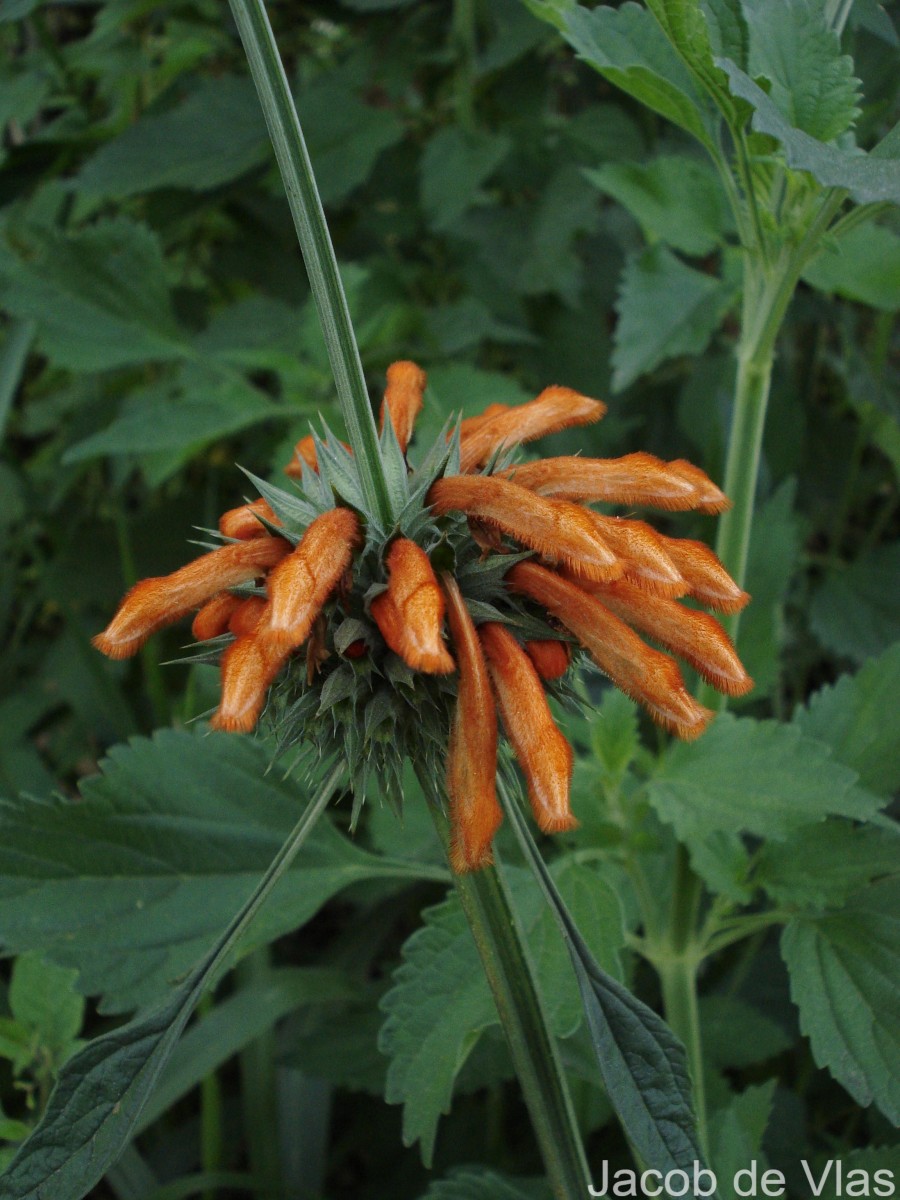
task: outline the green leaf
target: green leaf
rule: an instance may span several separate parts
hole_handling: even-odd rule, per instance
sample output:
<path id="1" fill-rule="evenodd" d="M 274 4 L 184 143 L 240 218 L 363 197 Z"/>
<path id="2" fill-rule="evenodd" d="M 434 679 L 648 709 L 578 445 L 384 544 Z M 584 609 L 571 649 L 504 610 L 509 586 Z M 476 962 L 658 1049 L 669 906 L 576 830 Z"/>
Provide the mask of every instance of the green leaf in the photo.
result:
<path id="1" fill-rule="evenodd" d="M 677 743 L 665 755 L 658 773 L 649 783 L 649 796 L 660 817 L 674 826 L 680 838 L 685 841 L 717 831 L 732 833 L 740 830 L 763 837 L 783 838 L 796 829 L 835 813 L 863 820 L 878 808 L 878 800 L 855 788 L 856 773 L 831 758 L 829 747 L 805 736 L 795 727 L 721 714 L 702 739 L 694 743 Z"/>
<path id="2" fill-rule="evenodd" d="M 528 295 L 556 292 L 573 308 L 578 305 L 583 283 L 584 265 L 582 256 L 576 250 L 575 239 L 578 234 L 593 232 L 598 222 L 596 196 L 581 169 L 572 164 L 567 164 L 554 174 L 542 196 L 529 231 L 527 250 L 518 272 L 516 287 L 521 294 Z"/>
<path id="3" fill-rule="evenodd" d="M 762 76 L 770 81 L 768 95 L 783 117 L 794 127 L 823 142 L 830 142 L 851 127 L 859 114 L 859 80 L 854 77 L 852 58 L 841 54 L 838 36 L 827 25 L 822 7 L 804 0 L 750 0 L 745 6 L 750 36 L 749 73 L 757 83 Z"/>
<path id="4" fill-rule="evenodd" d="M 550 1193 L 544 1180 L 524 1181 L 500 1175 L 493 1171 L 468 1168 L 453 1174 L 450 1178 L 433 1182 L 419 1200 L 550 1200 Z"/>
<path id="5" fill-rule="evenodd" d="M 154 383 L 130 392 L 119 414 L 108 426 L 71 446 L 62 457 L 63 463 L 72 463 L 105 456 L 142 455 L 163 450 L 175 450 L 206 444 L 267 421 L 296 419 L 296 411 L 270 401 L 262 394 L 243 382 L 209 377 L 189 389 L 180 387 L 177 379 Z"/>
<path id="6" fill-rule="evenodd" d="M 240 988 L 195 1022 L 174 1049 L 136 1125 L 135 1134 L 139 1134 L 206 1077 L 287 1015 L 302 1006 L 332 1006 L 348 999 L 352 992 L 350 982 L 338 972 L 325 969 L 285 967 L 272 969 L 263 982 L 252 982 Z"/>
<path id="7" fill-rule="evenodd" d="M 645 164 L 631 163 L 608 163 L 596 170 L 587 170 L 583 173 L 596 187 L 622 204 L 640 224 L 648 241 L 659 239 L 686 254 L 700 256 L 710 253 L 719 245 L 730 225 L 727 200 L 715 172 L 704 162 L 686 155 L 667 155 L 658 157 Z"/>
<path id="8" fill-rule="evenodd" d="M 819 1196 L 822 1200 L 842 1200 L 853 1190 L 885 1189 L 887 1182 L 895 1187 L 900 1175 L 900 1145 L 874 1146 L 851 1150 L 839 1158 L 842 1168 L 840 1180 L 834 1166 L 828 1173 Z M 821 1180 L 828 1164 L 820 1159 L 811 1171 L 816 1182 Z M 888 1173 L 878 1177 L 877 1172 Z M 864 1172 L 866 1176 L 860 1176 L 857 1172 Z M 863 1178 L 870 1182 L 863 1183 Z"/>
<path id="9" fill-rule="evenodd" d="M 826 144 L 793 125 L 783 115 L 774 102 L 750 77 L 727 57 L 717 61 L 728 74 L 732 93 L 749 102 L 755 110 L 752 120 L 753 128 L 774 138 L 781 143 L 787 164 L 796 170 L 809 172 L 821 185 L 846 189 L 850 197 L 861 204 L 884 202 L 900 203 L 900 172 L 897 159 L 897 147 L 892 147 L 889 155 L 868 154 L 858 149 Z"/>
<path id="10" fill-rule="evenodd" d="M 142 1016 L 95 1039 L 65 1064 L 39 1124 L 0 1178 L 0 1200 L 80 1200 L 118 1158 L 181 1033 L 201 996 L 230 958 L 232 950 L 273 889 L 333 795 L 343 768 L 336 767 L 299 820 L 242 906 L 197 965 L 171 995 Z"/>
<path id="11" fill-rule="evenodd" d="M 718 279 L 688 267 L 663 246 L 655 246 L 627 262 L 623 275 L 616 307 L 619 315 L 613 354 L 613 387 L 617 392 L 667 359 L 685 354 L 699 354 L 703 352 L 734 299 L 734 288 Z"/>
<path id="12" fill-rule="evenodd" d="M 749 1087 L 732 1099 L 726 1108 L 715 1113 L 710 1121 L 710 1146 L 711 1160 L 720 1184 L 720 1193 L 724 1200 L 741 1200 L 735 1186 L 737 1173 L 754 1164 L 759 1172 L 765 1169 L 766 1160 L 761 1151 L 763 1138 L 770 1116 L 776 1082 L 773 1078 L 760 1086 Z M 748 1176 L 741 1177 L 743 1190 L 747 1190 Z"/>
<path id="13" fill-rule="evenodd" d="M 893 1123 L 900 1124 L 900 1024 L 896 1021 L 897 981 L 900 976 L 900 877 L 878 882 L 852 898 L 840 911 L 828 913 L 816 919 L 799 918 L 787 925 L 782 937 L 782 953 L 790 973 L 792 996 L 800 1011 L 801 1030 L 809 1037 L 816 1064 L 827 1068 L 861 1106 L 875 1103 Z"/>
<path id="14" fill-rule="evenodd" d="M 865 553 L 852 564 L 829 572 L 813 597 L 810 609 L 810 624 L 815 635 L 827 649 L 860 663 L 870 656 L 881 654 L 887 647 L 900 640 L 900 614 L 896 601 L 900 588 L 900 541 L 879 546 Z"/>
<path id="15" fill-rule="evenodd" d="M 104 1011 L 125 1011 L 156 997 L 189 968 L 244 899 L 287 834 L 303 794 L 276 771 L 267 774 L 268 756 L 259 743 L 226 735 L 193 736 L 182 731 L 161 730 L 151 740 L 139 739 L 113 749 L 101 766 L 102 773 L 82 782 L 82 803 L 25 799 L 0 802 L 0 938 L 10 952 L 37 949 L 53 962 L 80 970 L 79 989 L 86 994 L 102 994 Z M 374 878 L 416 878 L 417 865 L 364 852 L 326 822 L 320 822 L 290 873 L 281 882 L 254 931 L 261 942 L 305 924 L 330 897 L 351 884 Z"/>
<path id="16" fill-rule="evenodd" d="M 89 195 L 121 198 L 162 188 L 182 188 L 200 192 L 223 185 L 267 161 L 270 153 L 265 125 L 253 84 L 247 77 L 223 76 L 202 78 L 185 101 L 160 115 L 144 115 L 88 159 L 72 182 L 75 188 Z"/>
<path id="17" fill-rule="evenodd" d="M 900 739 L 900 708 L 896 703 L 897 680 L 900 675 L 900 642 L 875 659 L 871 659 L 854 675 L 844 675 L 835 684 L 823 687 L 812 696 L 807 705 L 796 710 L 793 720 L 805 735 L 829 743 L 836 758 L 859 773 L 861 784 L 877 794 L 888 797 L 900 787 L 900 756 L 896 753 Z"/>
<path id="18" fill-rule="evenodd" d="M 866 304 L 887 312 L 896 312 L 900 307 L 900 236 L 885 226 L 867 223 L 851 230 L 837 241 L 826 243 L 819 254 L 805 270 L 802 276 L 805 282 L 822 291 Z"/>
<path id="19" fill-rule="evenodd" d="M 794 1042 L 791 1036 L 768 1015 L 738 997 L 726 994 L 714 994 L 700 998 L 700 1010 L 704 1055 L 710 1065 L 716 1069 L 745 1068 L 772 1058 L 790 1048 Z M 739 1028 L 740 1038 L 734 1036 Z"/>
<path id="20" fill-rule="evenodd" d="M 853 893 L 879 877 L 900 874 L 900 829 L 888 826 L 856 825 L 848 821 L 830 820 L 819 825 L 802 828 L 782 843 L 770 842 L 761 847 L 756 860 L 753 878 L 780 904 L 810 908 L 839 907 Z"/>
<path id="21" fill-rule="evenodd" d="M 11 312 L 38 322 L 38 346 L 57 365 L 75 370 L 94 371 L 131 364 L 178 359 L 188 353 L 172 311 L 161 248 L 154 234 L 147 227 L 120 216 L 70 234 L 46 229 L 27 237 L 27 256 L 20 256 L 0 243 L 0 298 Z"/>
<path id="22" fill-rule="evenodd" d="M 420 164 L 420 192 L 422 206 L 429 226 L 436 231 L 448 230 L 468 208 L 485 198 L 479 189 L 497 168 L 509 152 L 511 145 L 509 137 L 478 131 L 466 131 L 457 126 L 444 126 L 431 137 L 426 145 Z"/>
<path id="23" fill-rule="evenodd" d="M 728 91 L 727 82 L 722 72 L 714 63 L 707 12 L 696 0 L 647 0 L 648 7 L 653 13 L 674 48 L 699 82 L 714 98 L 717 105 L 731 124 L 735 123 L 734 105 Z M 716 9 L 722 13 L 724 6 L 720 5 Z M 733 8 L 729 15 L 734 16 Z"/>
<path id="24" fill-rule="evenodd" d="M 385 1095 L 388 1103 L 404 1103 L 404 1145 L 420 1141 L 425 1165 L 431 1161 L 439 1116 L 450 1109 L 454 1081 L 484 1030 L 500 1021 L 463 911 L 455 894 L 424 914 L 424 924 L 404 945 L 402 966 L 394 973 L 394 985 L 381 1004 L 386 1016 L 379 1043 L 381 1050 L 391 1058 Z M 581 1011 L 574 979 L 567 967 L 567 952 L 528 872 L 509 869 L 506 873 L 516 910 L 545 990 L 549 1019 L 557 1035 L 570 1035 L 578 1025 Z M 567 902 L 590 930 L 591 940 L 613 970 L 619 970 L 617 954 L 625 939 L 617 896 L 593 870 L 563 859 L 557 875 Z"/>
<path id="25" fill-rule="evenodd" d="M 700 7 L 705 17 L 709 32 L 709 42 L 713 55 L 725 55 L 745 69 L 749 52 L 749 33 L 743 7 L 740 0 L 700 0 Z"/>
<path id="26" fill-rule="evenodd" d="M 13 969 L 9 992 L 9 1005 L 14 1018 L 24 1026 L 29 1027 L 37 1037 L 40 1044 L 57 1060 L 70 1048 L 80 1032 L 84 1013 L 84 998 L 75 992 L 74 985 L 77 973 L 43 961 L 40 955 L 28 952 L 17 959 Z"/>
<path id="27" fill-rule="evenodd" d="M 800 520 L 795 510 L 796 480 L 788 479 L 758 508 L 751 533 L 747 567 L 746 587 L 753 601 L 742 615 L 738 638 L 740 656 L 755 685 L 752 696 L 756 698 L 773 690 L 780 678 L 780 652 L 785 639 L 785 621 L 784 610 L 789 587 L 800 562 L 801 535 Z"/>
<path id="28" fill-rule="evenodd" d="M 580 6 L 567 6 L 559 15 L 559 27 L 563 35 L 583 59 L 611 82 L 694 136 L 709 149 L 714 149 L 715 117 L 711 106 L 670 44 L 656 20 L 644 7 L 629 1 L 617 9 L 601 6 L 590 11 Z"/>

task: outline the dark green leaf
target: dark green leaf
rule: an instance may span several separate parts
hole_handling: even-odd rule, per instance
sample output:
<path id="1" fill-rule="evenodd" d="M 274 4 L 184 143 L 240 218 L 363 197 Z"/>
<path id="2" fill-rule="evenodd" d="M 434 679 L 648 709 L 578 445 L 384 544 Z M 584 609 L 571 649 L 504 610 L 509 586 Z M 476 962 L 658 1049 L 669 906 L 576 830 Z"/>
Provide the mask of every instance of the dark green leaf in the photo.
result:
<path id="1" fill-rule="evenodd" d="M 743 1068 L 765 1061 L 789 1049 L 792 1044 L 792 1037 L 769 1016 L 740 998 L 726 994 L 715 994 L 701 998 L 700 1012 L 704 1053 L 709 1065 L 718 1069 Z M 740 1038 L 735 1037 L 736 1029 L 740 1029 Z"/>
<path id="2" fill-rule="evenodd" d="M 900 877 L 878 882 L 851 899 L 843 909 L 816 918 L 799 918 L 788 925 L 782 937 L 782 952 L 790 972 L 792 997 L 800 1010 L 801 1029 L 809 1037 L 814 1058 L 820 1066 L 827 1067 L 860 1105 L 876 1104 L 893 1123 L 900 1123 L 900 1025 L 897 1021 L 897 981 L 900 976 Z"/>
<path id="3" fill-rule="evenodd" d="M 900 307 L 900 236 L 884 226 L 867 223 L 853 229 L 834 243 L 827 244 L 803 273 L 804 281 L 824 292 L 835 294 L 889 312 L 896 312 Z"/>
<path id="4" fill-rule="evenodd" d="M 856 773 L 832 759 L 828 746 L 802 736 L 799 729 L 769 721 L 758 721 L 721 714 L 699 742 L 675 744 L 664 758 L 659 773 L 649 782 L 649 795 L 661 818 L 672 823 L 683 841 L 715 831 L 730 833 L 741 830 L 764 837 L 783 838 L 795 829 L 834 813 L 863 819 L 877 809 L 880 801 L 855 788 Z"/>
<path id="5" fill-rule="evenodd" d="M 223 734 L 196 736 L 164 729 L 151 740 L 136 739 L 111 751 L 101 774 L 83 781 L 81 804 L 24 799 L 0 803 L 0 937 L 9 951 L 37 949 L 54 962 L 80 971 L 79 987 L 85 994 L 103 994 L 106 1011 L 123 1011 L 156 997 L 189 968 L 247 895 L 288 832 L 303 796 L 275 770 L 266 774 L 267 757 L 262 745 Z M 366 853 L 324 821 L 317 826 L 291 872 L 282 880 L 254 930 L 259 940 L 268 940 L 304 923 L 337 891 L 366 878 L 415 877 L 416 865 Z"/>
<path id="6" fill-rule="evenodd" d="M 900 707 L 896 703 L 897 680 L 900 676 L 900 642 L 877 658 L 869 660 L 855 675 L 844 675 L 833 685 L 823 687 L 811 697 L 806 708 L 795 711 L 794 722 L 804 734 L 830 744 L 835 757 L 858 772 L 861 784 L 877 794 L 888 797 L 900 786 L 900 755 L 896 752 L 900 741 Z"/>
<path id="7" fill-rule="evenodd" d="M 717 61 L 728 74 L 732 93 L 749 102 L 755 110 L 752 120 L 753 128 L 774 138 L 781 143 L 788 165 L 796 170 L 809 172 L 821 185 L 846 189 L 850 196 L 860 204 L 883 202 L 900 203 L 900 165 L 895 152 L 889 157 L 824 143 L 796 127 L 785 118 L 773 101 L 750 77 L 726 57 Z"/>
<path id="8" fill-rule="evenodd" d="M 77 973 L 43 961 L 38 954 L 28 953 L 17 958 L 12 973 L 9 991 L 9 1005 L 14 1018 L 22 1025 L 28 1027 L 40 1045 L 55 1058 L 65 1053 L 80 1033 L 84 1010 L 84 999 L 73 990 Z"/>
<path id="9" fill-rule="evenodd" d="M 737 1173 L 755 1164 L 758 1175 L 766 1168 L 766 1160 L 761 1150 L 764 1135 L 770 1116 L 776 1081 L 771 1080 L 760 1086 L 748 1088 L 732 1099 L 726 1108 L 715 1113 L 711 1121 L 710 1136 L 711 1159 L 721 1186 L 721 1196 L 726 1200 L 741 1200 L 735 1186 Z M 746 1190 L 749 1182 L 748 1175 L 736 1181 Z"/>
<path id="10" fill-rule="evenodd" d="M 900 541 L 882 545 L 865 553 L 849 566 L 836 569 L 829 573 L 813 597 L 810 612 L 811 627 L 816 636 L 827 649 L 860 663 L 869 657 L 880 654 L 888 647 L 900 639 L 900 614 L 896 601 L 900 591 Z"/>
<path id="11" fill-rule="evenodd" d="M 626 207 L 640 224 L 648 241 L 660 240 L 689 255 L 705 255 L 717 248 L 730 225 L 727 201 L 720 182 L 712 168 L 700 160 L 683 155 L 659 156 L 646 164 L 630 163 L 609 163 L 597 170 L 586 170 L 585 176 L 600 189 Z"/>
<path id="12" fill-rule="evenodd" d="M 162 115 L 144 115 L 90 158 L 73 181 L 76 188 L 90 195 L 120 198 L 165 187 L 202 191 L 223 185 L 268 160 L 271 153 L 257 96 L 250 78 L 227 76 L 201 79 L 185 101 Z"/>
<path id="13" fill-rule="evenodd" d="M 437 231 L 449 229 L 468 208 L 483 198 L 479 189 L 496 169 L 510 150 L 511 142 L 507 137 L 476 131 L 469 133 L 456 126 L 444 126 L 429 139 L 422 156 L 420 185 L 422 206 L 430 226 Z"/>
<path id="14" fill-rule="evenodd" d="M 681 355 L 702 353 L 734 299 L 734 288 L 718 279 L 687 266 L 663 246 L 659 245 L 628 261 L 623 275 L 616 307 L 619 315 L 613 354 L 613 387 L 617 392 L 667 359 Z"/>
<path id="15" fill-rule="evenodd" d="M 830 820 L 819 825 L 802 828 L 782 843 L 768 842 L 760 850 L 755 864 L 754 878 L 779 904 L 808 907 L 839 907 L 852 894 L 871 881 L 883 876 L 900 874 L 900 829 L 888 826 L 858 825 L 846 821 Z"/>
<path id="16" fill-rule="evenodd" d="M 526 1181 L 500 1175 L 493 1171 L 466 1169 L 453 1174 L 451 1178 L 440 1180 L 431 1184 L 419 1200 L 549 1200 L 551 1194 L 543 1180 Z"/>

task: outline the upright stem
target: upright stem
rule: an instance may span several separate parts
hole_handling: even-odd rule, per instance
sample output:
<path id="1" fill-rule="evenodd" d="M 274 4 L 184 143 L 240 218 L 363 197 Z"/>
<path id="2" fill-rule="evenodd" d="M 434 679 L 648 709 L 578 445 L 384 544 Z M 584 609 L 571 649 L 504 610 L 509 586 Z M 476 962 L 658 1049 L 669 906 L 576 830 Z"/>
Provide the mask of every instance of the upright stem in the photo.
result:
<path id="1" fill-rule="evenodd" d="M 390 521 L 391 507 L 379 449 L 379 441 L 345 293 L 302 130 L 263 0 L 230 0 L 231 8 L 248 60 L 272 141 L 319 314 L 340 403 L 367 502 L 387 526 Z"/>
<path id="2" fill-rule="evenodd" d="M 260 1195 L 272 1198 L 281 1195 L 282 1187 L 275 1058 L 276 1050 L 274 1030 L 270 1027 L 241 1052 L 240 1063 L 242 1089 L 243 1123 L 249 1165 Z M 269 946 L 264 944 L 238 963 L 237 972 L 242 986 L 265 983 L 271 971 Z"/>
<path id="3" fill-rule="evenodd" d="M 558 1056 L 525 942 L 516 918 L 503 877 L 497 868 L 490 867 L 453 878 L 493 995 L 544 1162 L 553 1195 L 557 1200 L 581 1200 L 589 1194 L 590 1176 L 565 1076 Z M 450 834 L 447 819 L 436 804 L 429 805 L 445 850 L 449 849 Z"/>

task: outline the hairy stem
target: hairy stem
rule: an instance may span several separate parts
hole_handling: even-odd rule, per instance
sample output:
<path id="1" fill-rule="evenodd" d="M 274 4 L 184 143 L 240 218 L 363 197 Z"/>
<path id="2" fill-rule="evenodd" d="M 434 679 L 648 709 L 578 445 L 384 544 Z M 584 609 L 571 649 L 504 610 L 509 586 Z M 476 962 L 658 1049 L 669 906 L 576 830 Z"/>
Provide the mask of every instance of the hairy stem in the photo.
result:
<path id="1" fill-rule="evenodd" d="M 454 877 L 457 891 L 493 995 L 544 1162 L 549 1183 L 555 1200 L 582 1200 L 588 1193 L 590 1178 L 569 1090 L 548 1022 L 533 967 L 500 868 L 492 867 Z M 449 850 L 450 836 L 448 820 L 438 805 L 432 802 L 429 806 L 445 850 Z"/>
<path id="2" fill-rule="evenodd" d="M 248 59 L 278 163 L 321 322 L 340 404 L 367 502 L 386 526 L 390 523 L 391 506 L 379 448 L 378 435 L 364 378 L 359 352 L 337 262 L 300 123 L 263 0 L 230 0 L 231 8 Z"/>

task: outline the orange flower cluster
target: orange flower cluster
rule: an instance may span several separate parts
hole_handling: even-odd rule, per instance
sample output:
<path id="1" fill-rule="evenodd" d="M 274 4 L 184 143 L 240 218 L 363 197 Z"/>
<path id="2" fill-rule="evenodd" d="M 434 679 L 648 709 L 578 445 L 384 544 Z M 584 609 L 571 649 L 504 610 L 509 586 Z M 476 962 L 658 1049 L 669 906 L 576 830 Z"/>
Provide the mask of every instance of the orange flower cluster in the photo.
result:
<path id="1" fill-rule="evenodd" d="M 599 514 L 586 505 L 596 502 L 720 513 L 729 501 L 701 470 L 682 460 L 665 462 L 642 452 L 615 459 L 551 458 L 482 473 L 503 451 L 555 431 L 599 420 L 606 406 L 564 387 L 550 387 L 529 403 L 515 408 L 496 405 L 460 424 L 459 473 L 435 479 L 424 500 L 439 538 L 443 519 L 462 514 L 477 545 L 496 554 L 523 549 L 533 554 L 524 562 L 519 554 L 501 583 L 510 621 L 488 620 L 476 626 L 460 581 L 449 571 L 436 572 L 424 547 L 399 535 L 380 547 L 380 585 L 366 593 L 365 611 L 375 630 L 343 649 L 346 660 L 379 653 L 379 640 L 411 669 L 426 676 L 458 675 L 445 765 L 453 831 L 452 864 L 460 872 L 487 864 L 501 815 L 495 792 L 499 716 L 524 775 L 534 816 L 543 831 L 555 832 L 575 826 L 569 802 L 572 750 L 552 719 L 543 685 L 567 670 L 574 641 L 617 686 L 645 707 L 655 721 L 682 738 L 697 738 L 713 715 L 689 694 L 674 659 L 641 640 L 644 633 L 693 666 L 712 686 L 735 696 L 753 687 L 728 636 L 713 617 L 678 602 L 687 596 L 722 612 L 736 612 L 749 600 L 705 544 L 662 536 L 643 521 Z M 324 606 L 352 594 L 355 557 L 365 542 L 365 524 L 351 507 L 337 506 L 311 520 L 297 544 L 264 498 L 225 512 L 219 531 L 232 541 L 164 578 L 144 580 L 127 594 L 109 626 L 93 643 L 113 659 L 133 654 L 154 631 L 196 609 L 192 632 L 199 641 L 233 634 L 221 660 L 222 697 L 211 723 L 216 728 L 239 732 L 255 727 L 274 679 L 304 644 L 309 684 L 329 657 L 321 615 Z M 422 402 L 426 375 L 412 362 L 392 364 L 380 420 L 389 420 L 404 453 Z M 557 637 L 521 641 L 514 632 L 521 603 L 536 605 Z M 315 441 L 304 437 L 288 475 L 318 468 Z M 253 595 L 231 590 L 252 580 Z"/>

